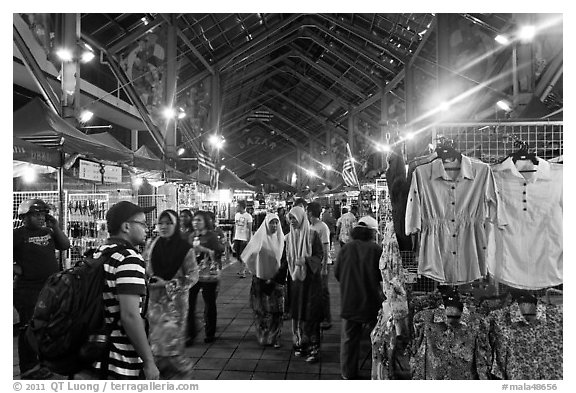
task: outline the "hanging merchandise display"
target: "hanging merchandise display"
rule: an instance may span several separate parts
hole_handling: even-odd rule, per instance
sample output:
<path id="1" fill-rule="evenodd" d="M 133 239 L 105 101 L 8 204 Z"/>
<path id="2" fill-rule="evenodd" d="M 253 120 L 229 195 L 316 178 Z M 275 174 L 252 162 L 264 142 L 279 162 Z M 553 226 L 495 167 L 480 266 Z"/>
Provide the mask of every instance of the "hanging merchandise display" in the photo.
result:
<path id="1" fill-rule="evenodd" d="M 539 289 L 563 284 L 563 164 L 550 163 L 536 156 L 530 157 L 526 155 L 513 155 L 494 167 L 493 171 L 500 194 L 502 206 L 497 226 L 491 227 L 488 266 L 488 271 L 498 281 L 512 287 L 527 289 Z"/>
<path id="2" fill-rule="evenodd" d="M 75 194 L 71 193 L 67 193 L 66 232 L 71 244 L 66 261 L 67 268 L 81 259 L 85 252 L 102 244 L 108 236 L 106 228 L 106 213 L 109 207 L 109 195 L 104 193 L 94 194 L 81 193 Z"/>
<path id="3" fill-rule="evenodd" d="M 498 199 L 493 175 L 489 165 L 459 154 L 452 147 L 440 145 L 437 152 L 439 157 L 431 162 L 417 167 L 414 172 L 409 193 L 406 214 L 406 235 L 420 232 L 418 273 L 439 282 L 453 285 L 469 283 L 486 275 L 486 255 L 487 239 L 484 225 L 488 218 L 495 219 L 495 213 L 498 206 Z"/>
<path id="4" fill-rule="evenodd" d="M 490 345 L 490 350 L 493 355 L 491 361 L 487 366 L 487 371 L 492 379 L 550 380 L 563 379 L 563 317 L 562 306 L 547 304 L 535 298 L 527 299 L 520 292 L 514 292 L 516 299 L 510 306 L 490 313 L 484 322 L 484 328 L 482 334 L 487 333 Z"/>

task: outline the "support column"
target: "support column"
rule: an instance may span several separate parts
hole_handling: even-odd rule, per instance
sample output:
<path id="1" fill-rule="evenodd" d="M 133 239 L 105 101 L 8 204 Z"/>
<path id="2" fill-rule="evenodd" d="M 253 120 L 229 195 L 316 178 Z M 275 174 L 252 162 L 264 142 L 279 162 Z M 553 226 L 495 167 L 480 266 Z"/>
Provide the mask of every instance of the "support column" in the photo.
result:
<path id="1" fill-rule="evenodd" d="M 79 126 L 76 115 L 78 113 L 80 100 L 79 96 L 80 92 L 80 68 L 78 59 L 75 54 L 72 61 L 68 62 L 62 62 L 61 75 L 61 85 L 62 89 L 61 96 L 62 118 L 75 127 Z M 62 28 L 61 30 L 62 34 L 58 41 L 62 47 L 67 49 L 76 54 L 76 50 L 80 37 L 80 14 L 68 13 L 61 14 Z"/>
<path id="2" fill-rule="evenodd" d="M 219 72 L 216 72 L 212 77 L 212 83 L 211 85 L 212 89 L 211 94 L 212 98 L 211 109 L 211 124 L 214 130 L 214 135 L 221 136 L 220 124 L 221 116 L 221 100 L 220 77 Z M 219 169 L 220 153 L 220 149 L 215 149 L 214 156 L 217 169 Z"/>
<path id="3" fill-rule="evenodd" d="M 514 44 L 513 57 L 512 61 L 513 67 L 513 77 L 515 77 L 513 84 L 515 94 L 514 99 L 515 112 L 521 114 L 532 98 L 535 88 L 534 57 L 533 41 L 529 42 L 518 42 Z M 514 15 L 519 26 L 526 25 L 534 25 L 533 15 L 518 13 Z"/>
<path id="4" fill-rule="evenodd" d="M 165 101 L 167 107 L 177 109 L 176 104 L 177 64 L 177 37 L 176 28 L 174 22 L 174 16 L 170 14 L 171 23 L 166 26 L 167 32 L 167 46 L 166 57 L 167 59 Z M 177 130 L 177 116 L 173 119 L 168 119 L 166 122 L 166 127 L 164 135 L 164 140 L 166 148 L 165 155 L 170 158 L 176 158 L 177 156 L 176 150 L 177 138 L 176 134 Z"/>
<path id="5" fill-rule="evenodd" d="M 334 169 L 335 169 L 335 165 L 333 157 L 332 140 L 333 131 L 331 127 L 328 127 L 326 131 L 326 143 L 325 141 L 326 150 L 327 164 L 328 164 Z M 326 171 L 326 180 L 331 181 L 333 173 L 332 171 Z"/>
<path id="6" fill-rule="evenodd" d="M 355 147 L 354 144 L 354 140 L 356 129 L 356 115 L 350 115 L 348 118 L 348 143 L 350 147 L 350 151 L 354 154 Z M 349 111 L 353 110 L 349 107 Z"/>
<path id="7" fill-rule="evenodd" d="M 131 149 L 132 151 L 136 151 L 138 148 L 138 131 L 140 130 L 131 130 Z"/>
<path id="8" fill-rule="evenodd" d="M 302 184 L 302 164 L 301 159 L 302 151 L 299 147 L 296 149 L 297 153 L 297 161 L 296 176 L 297 174 L 296 188 L 299 189 L 301 184 Z"/>
<path id="9" fill-rule="evenodd" d="M 386 94 L 384 90 L 384 86 L 381 86 L 382 96 L 380 103 L 380 142 L 385 144 L 386 140 L 386 133 L 389 128 L 388 125 L 388 94 Z M 383 152 L 378 154 L 378 160 L 376 160 L 375 165 L 382 170 L 386 166 L 385 159 L 386 154 Z"/>

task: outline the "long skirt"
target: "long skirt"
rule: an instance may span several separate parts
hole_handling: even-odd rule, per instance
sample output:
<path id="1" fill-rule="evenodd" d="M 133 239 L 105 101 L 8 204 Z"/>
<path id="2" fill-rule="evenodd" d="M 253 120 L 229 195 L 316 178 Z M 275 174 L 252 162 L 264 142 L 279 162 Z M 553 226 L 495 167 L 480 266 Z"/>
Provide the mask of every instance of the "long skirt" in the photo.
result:
<path id="1" fill-rule="evenodd" d="M 157 366 L 161 374 L 161 379 L 190 379 L 192 374 L 192 364 L 189 358 L 184 357 L 186 332 L 186 323 L 188 311 L 188 291 L 182 288 L 168 293 L 166 288 L 150 288 L 149 295 L 149 307 L 147 315 L 150 326 L 149 339 L 152 352 Z"/>
<path id="2" fill-rule="evenodd" d="M 280 342 L 283 321 L 284 301 L 284 295 L 283 286 L 273 282 L 266 285 L 266 281 L 253 276 L 250 294 L 250 304 L 254 314 L 255 325 L 255 329 L 257 340 L 260 345 L 272 345 Z"/>

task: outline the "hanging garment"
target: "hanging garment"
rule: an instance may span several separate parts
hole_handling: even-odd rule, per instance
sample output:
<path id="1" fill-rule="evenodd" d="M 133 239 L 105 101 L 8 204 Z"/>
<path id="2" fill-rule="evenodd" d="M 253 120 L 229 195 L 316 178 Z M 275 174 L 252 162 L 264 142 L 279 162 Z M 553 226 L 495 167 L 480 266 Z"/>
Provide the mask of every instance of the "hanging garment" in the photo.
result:
<path id="1" fill-rule="evenodd" d="M 549 305 L 539 302 L 536 307 L 536 316 L 534 321 L 527 321 L 520 309 L 518 303 L 514 302 L 509 307 L 490 313 L 481 328 L 488 333 L 492 356 L 492 360 L 487 366 L 486 371 L 491 378 L 503 379 L 538 380 L 548 380 L 563 379 L 563 310 L 561 306 Z"/>
<path id="2" fill-rule="evenodd" d="M 409 352 L 407 344 L 402 347 L 403 342 L 402 337 L 407 338 L 410 334 L 407 330 L 408 302 L 405 287 L 406 278 L 394 230 L 394 223 L 390 221 L 385 224 L 385 228 L 382 234 L 382 252 L 380 260 L 380 270 L 382 275 L 385 298 L 378 316 L 377 324 L 371 334 L 372 352 L 372 379 L 404 379 L 409 373 Z M 403 336 L 398 339 L 399 332 Z"/>
<path id="3" fill-rule="evenodd" d="M 532 290 L 559 285 L 563 282 L 563 164 L 554 164 L 538 158 L 539 165 L 534 165 L 530 162 L 518 161 L 515 165 L 511 157 L 503 162 L 493 167 L 493 171 L 497 187 L 500 193 L 502 211 L 498 227 L 492 226 L 489 237 L 488 271 L 499 281 L 513 287 Z M 516 168 L 522 164 L 527 165 L 525 169 L 537 171 L 522 173 Z"/>
<path id="4" fill-rule="evenodd" d="M 421 311 L 414 316 L 415 337 L 413 347 L 413 356 L 410 361 L 413 379 L 440 380 L 465 380 L 484 379 L 487 374 L 483 371 L 489 354 L 489 347 L 486 333 L 479 329 L 482 319 L 475 314 L 471 314 L 465 305 L 460 318 L 455 325 L 449 323 L 444 304 L 435 309 Z"/>
<path id="5" fill-rule="evenodd" d="M 454 178 L 448 175 L 443 162 L 438 159 L 416 168 L 413 175 L 406 212 L 406 234 L 420 232 L 419 257 L 418 273 L 441 283 L 453 285 L 469 283 L 486 275 L 486 255 L 487 240 L 484 224 L 487 219 L 497 220 L 498 198 L 493 175 L 490 167 L 486 164 L 462 155 L 459 170 Z"/>

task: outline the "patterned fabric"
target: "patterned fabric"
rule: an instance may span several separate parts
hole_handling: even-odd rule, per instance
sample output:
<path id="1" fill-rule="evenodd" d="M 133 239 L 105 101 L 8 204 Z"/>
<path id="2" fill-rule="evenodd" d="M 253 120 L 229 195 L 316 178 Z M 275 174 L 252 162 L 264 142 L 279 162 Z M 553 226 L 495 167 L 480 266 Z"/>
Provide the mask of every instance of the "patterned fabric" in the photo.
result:
<path id="1" fill-rule="evenodd" d="M 198 281 L 198 269 L 193 250 L 190 250 L 182 263 L 182 267 L 178 270 L 173 279 L 167 281 L 164 286 L 149 285 L 149 303 L 147 316 L 150 328 L 149 339 L 153 355 L 166 357 L 182 355 L 185 349 L 184 344 L 186 337 L 186 326 L 190 288 Z M 153 276 L 152 264 L 148 261 L 148 274 Z"/>
<path id="2" fill-rule="evenodd" d="M 383 249 L 380 259 L 380 268 L 383 280 L 383 288 L 386 299 L 383 303 L 384 315 L 390 314 L 394 320 L 399 320 L 405 318 L 408 314 L 408 306 L 406 290 L 405 289 L 406 277 L 394 231 L 394 227 L 392 222 L 388 222 L 383 233 L 382 249 Z"/>
<path id="3" fill-rule="evenodd" d="M 448 324 L 445 307 L 441 306 L 433 310 L 424 310 L 414 316 L 415 339 L 413 346 L 413 356 L 410 362 L 413 375 L 413 379 L 442 380 L 467 380 L 478 379 L 486 376 L 481 372 L 481 367 L 484 363 L 487 357 L 489 349 L 487 335 L 479 331 L 481 320 L 476 314 L 471 314 L 465 306 L 460 319 L 456 324 Z"/>
<path id="4" fill-rule="evenodd" d="M 539 165 L 535 166 L 530 162 L 518 161 L 516 164 L 509 158 L 493 168 L 496 184 L 499 190 L 503 207 L 498 227 L 492 227 L 489 238 L 488 271 L 499 281 L 515 288 L 535 290 L 563 284 L 563 164 L 552 164 L 538 158 Z M 527 170 L 535 168 L 536 172 L 520 173 L 518 169 L 522 169 L 521 164 L 528 164 Z"/>
<path id="5" fill-rule="evenodd" d="M 497 219 L 496 209 L 499 205 L 493 174 L 488 165 L 463 155 L 461 159 L 460 168 L 453 179 L 446 170 L 447 165 L 438 159 L 416 168 L 413 175 L 406 212 L 406 234 L 420 232 L 419 257 L 418 273 L 441 283 L 454 285 L 468 283 L 480 278 L 486 274 L 486 253 L 487 241 L 484 224 L 487 218 Z"/>
<path id="6" fill-rule="evenodd" d="M 346 243 L 351 240 L 350 233 L 357 221 L 356 218 L 352 212 L 347 212 L 340 217 L 337 221 L 337 226 L 340 226 L 339 239 L 342 243 Z"/>
<path id="7" fill-rule="evenodd" d="M 103 250 L 109 248 L 119 248 L 104 264 L 105 278 L 105 285 L 103 293 L 105 308 L 105 320 L 107 325 L 112 325 L 111 339 L 112 343 L 108 363 L 108 377 L 114 379 L 138 379 L 143 366 L 142 360 L 137 353 L 126 333 L 120 319 L 120 308 L 118 296 L 120 294 L 139 296 L 139 312 L 143 315 L 143 307 L 146 295 L 145 263 L 141 255 L 127 241 L 117 238 L 109 238 L 106 244 L 99 247 L 93 258 L 98 258 Z M 97 370 L 101 365 L 99 362 L 94 365 Z"/>
<path id="8" fill-rule="evenodd" d="M 507 308 L 490 313 L 481 328 L 488 333 L 492 356 L 487 365 L 485 371 L 487 376 L 499 379 L 550 380 L 563 379 L 563 308 L 555 305 L 547 305 L 541 302 L 537 304 L 536 315 L 534 321 L 528 321 L 523 315 L 517 302 L 514 302 Z"/>
<path id="9" fill-rule="evenodd" d="M 280 340 L 283 320 L 284 300 L 284 287 L 274 282 L 266 285 L 266 281 L 253 276 L 250 294 L 250 305 L 254 312 L 256 335 L 258 341 L 260 345 L 270 345 L 274 344 Z"/>

